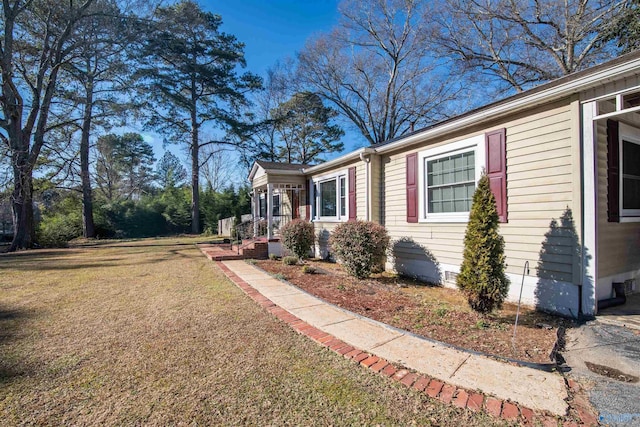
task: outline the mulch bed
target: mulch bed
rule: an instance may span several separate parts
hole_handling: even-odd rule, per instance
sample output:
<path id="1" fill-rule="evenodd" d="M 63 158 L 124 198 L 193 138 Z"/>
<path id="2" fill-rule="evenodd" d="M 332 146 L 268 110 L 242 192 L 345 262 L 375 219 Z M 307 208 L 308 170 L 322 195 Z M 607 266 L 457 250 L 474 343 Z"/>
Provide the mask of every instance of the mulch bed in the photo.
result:
<path id="1" fill-rule="evenodd" d="M 475 351 L 529 362 L 548 363 L 557 338 L 558 327 L 568 326 L 572 323 L 565 319 L 538 312 L 526 307 L 521 307 L 514 347 L 512 342 L 517 305 L 505 304 L 502 309 L 487 316 L 479 315 L 470 309 L 464 296 L 456 290 L 422 283 L 408 278 L 400 277 L 387 273 L 375 274 L 367 279 L 360 280 L 347 275 L 339 264 L 316 260 L 306 260 L 305 264 L 314 266 L 316 274 L 304 274 L 300 265 L 292 266 L 284 265 L 280 260 L 261 260 L 254 263 L 271 274 L 284 279 L 306 291 L 331 303 L 364 316 L 425 337 Z"/>

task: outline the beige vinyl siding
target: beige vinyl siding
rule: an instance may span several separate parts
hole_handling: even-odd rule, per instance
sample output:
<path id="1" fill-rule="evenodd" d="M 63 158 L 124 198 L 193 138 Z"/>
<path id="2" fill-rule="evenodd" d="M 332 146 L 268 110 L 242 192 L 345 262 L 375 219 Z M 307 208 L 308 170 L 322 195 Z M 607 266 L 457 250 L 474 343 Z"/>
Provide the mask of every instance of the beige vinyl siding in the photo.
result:
<path id="1" fill-rule="evenodd" d="M 265 186 L 268 182 L 268 177 L 265 173 L 265 175 L 260 176 L 253 179 L 252 184 L 253 188 L 258 188 L 262 186 Z"/>
<path id="2" fill-rule="evenodd" d="M 340 223 L 336 222 L 326 222 L 314 221 L 315 234 L 317 238 L 315 254 L 316 257 L 326 259 L 330 252 L 330 249 L 328 241 L 331 233 L 335 227 Z"/>
<path id="3" fill-rule="evenodd" d="M 444 264 L 461 265 L 466 223 L 437 223 L 433 222 L 412 224 L 406 222 L 406 154 L 472 137 L 499 128 L 506 128 L 507 154 L 507 176 L 508 222 L 500 225 L 500 231 L 504 238 L 508 266 L 507 271 L 514 274 L 521 274 L 525 261 L 529 261 L 532 276 L 538 275 L 537 265 L 545 266 L 539 273 L 541 277 L 573 282 L 573 264 L 576 239 L 567 232 L 549 231 L 552 221 L 561 217 L 568 207 L 575 210 L 579 203 L 575 196 L 575 180 L 580 176 L 574 176 L 575 148 L 577 144 L 572 126 L 572 108 L 569 100 L 544 107 L 509 121 L 503 122 L 477 132 L 412 148 L 412 151 L 400 151 L 382 158 L 383 172 L 385 182 L 382 194 L 384 202 L 382 210 L 383 221 L 394 240 L 409 235 L 418 244 L 430 250 L 437 261 Z M 547 233 L 552 234 L 544 245 Z"/>
<path id="4" fill-rule="evenodd" d="M 360 161 L 355 165 L 356 169 L 356 218 L 359 219 L 364 220 L 366 212 L 366 166 L 364 162 Z M 349 166 L 353 167 L 354 165 Z"/>
<path id="5" fill-rule="evenodd" d="M 581 94 L 581 100 L 587 100 L 609 95 L 621 91 L 640 86 L 640 75 L 634 75 L 606 82 L 592 89 L 586 91 Z"/>
<path id="6" fill-rule="evenodd" d="M 268 174 L 268 183 L 277 184 L 303 185 L 307 184 L 306 183 L 305 177 L 301 175 L 297 175 L 281 174 L 283 175 L 275 174 Z"/>
<path id="7" fill-rule="evenodd" d="M 308 179 L 316 180 L 326 176 L 330 176 L 339 173 L 344 173 L 348 178 L 348 169 L 352 167 L 356 167 L 356 213 L 358 218 L 362 219 L 365 213 L 365 171 L 363 162 L 359 160 L 355 162 L 344 163 L 333 168 L 326 170 L 321 173 L 309 176 Z M 336 221 L 325 221 L 313 220 L 316 235 L 318 239 L 315 256 L 323 258 L 327 257 L 329 235 L 340 222 Z M 346 200 L 348 204 L 348 193 Z M 348 191 L 348 182 L 347 184 L 347 193 Z"/>
<path id="8" fill-rule="evenodd" d="M 291 174 L 279 174 L 270 173 L 254 177 L 252 184 L 252 188 L 259 188 L 267 185 L 268 184 L 301 185 L 306 185 L 306 180 L 303 175 Z"/>
<path id="9" fill-rule="evenodd" d="M 609 223 L 608 218 L 607 189 L 608 185 L 607 174 L 607 147 L 606 120 L 600 120 L 597 126 L 597 167 L 598 175 L 597 184 L 598 188 L 597 209 L 598 266 L 597 270 L 599 279 L 631 271 L 640 269 L 640 222 L 618 223 Z M 619 119 L 633 125 L 629 118 L 624 116 Z M 639 123 L 634 126 L 640 127 Z"/>
<path id="10" fill-rule="evenodd" d="M 370 172 L 371 197 L 370 206 L 370 218 L 372 221 L 381 222 L 380 213 L 381 178 L 381 166 L 380 157 L 376 155 L 371 155 Z"/>
<path id="11" fill-rule="evenodd" d="M 279 195 L 280 193 L 280 212 L 281 216 L 291 217 L 292 213 L 292 209 L 291 192 L 290 190 L 280 190 Z"/>

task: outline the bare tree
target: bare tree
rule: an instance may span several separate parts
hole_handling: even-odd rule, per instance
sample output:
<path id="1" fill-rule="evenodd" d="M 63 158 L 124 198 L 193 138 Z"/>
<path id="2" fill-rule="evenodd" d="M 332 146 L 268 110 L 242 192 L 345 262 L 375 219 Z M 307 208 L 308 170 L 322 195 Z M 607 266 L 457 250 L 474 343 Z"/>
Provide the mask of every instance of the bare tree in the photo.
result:
<path id="1" fill-rule="evenodd" d="M 289 58 L 282 62 L 277 62 L 274 66 L 267 70 L 267 74 L 264 82 L 263 89 L 252 96 L 251 115 L 253 122 L 252 130 L 246 135 L 242 135 L 245 139 L 242 143 L 242 160 L 246 167 L 251 167 L 254 160 L 258 159 L 275 162 L 279 160 L 278 146 L 279 142 L 277 131 L 278 117 L 274 117 L 273 112 L 296 92 L 297 81 L 292 72 L 295 68 L 295 62 Z"/>
<path id="2" fill-rule="evenodd" d="M 439 11 L 424 19 L 434 19 L 438 24 L 432 38 L 442 54 L 450 56 L 457 61 L 458 69 L 475 74 L 481 73 L 498 81 L 500 88 L 520 92 L 538 83 L 546 81 L 587 68 L 614 56 L 614 50 L 611 44 L 602 43 L 600 34 L 608 22 L 618 20 L 617 15 L 628 0 L 474 0 L 444 0 L 440 5 Z"/>
<path id="3" fill-rule="evenodd" d="M 61 66 L 67 59 L 72 48 L 69 44 L 70 36 L 78 22 L 85 16 L 92 0 L 73 2 L 52 2 L 41 0 L 2 0 L 2 35 L 0 39 L 0 50 L 1 88 L 0 105 L 2 112 L 0 127 L 5 131 L 0 137 L 9 148 L 13 178 L 12 207 L 15 231 L 10 250 L 32 247 L 35 237 L 33 202 L 33 171 L 39 158 L 48 128 L 48 120 Z"/>
<path id="4" fill-rule="evenodd" d="M 422 18 L 426 15 L 429 3 L 412 0 L 346 0 L 340 5 L 341 21 L 331 33 L 322 35 L 310 41 L 298 56 L 300 64 L 300 78 L 322 96 L 333 103 L 342 114 L 356 126 L 370 144 L 376 144 L 404 134 L 412 130 L 414 126 L 422 127 L 446 117 L 444 105 L 457 93 L 448 82 L 439 62 L 431 53 L 429 36 Z"/>
<path id="5" fill-rule="evenodd" d="M 81 118 L 79 127 L 80 139 L 80 170 L 82 198 L 83 237 L 95 237 L 95 228 L 93 218 L 92 190 L 89 167 L 90 140 L 95 127 L 106 124 L 115 117 L 122 120 L 130 103 L 123 95 L 131 85 L 131 72 L 130 62 L 127 57 L 127 48 L 134 41 L 135 16 L 127 16 L 113 0 L 97 0 L 90 9 L 93 15 L 85 19 L 76 28 L 71 38 L 77 46 L 76 54 L 63 67 L 64 73 L 61 77 L 66 79 L 63 94 L 65 98 L 77 103 Z"/>
<path id="6" fill-rule="evenodd" d="M 229 186 L 234 174 L 238 169 L 237 165 L 232 159 L 229 150 L 215 145 L 208 145 L 203 148 L 201 153 L 204 159 L 200 166 L 200 171 L 205 182 L 205 187 L 211 191 L 218 192 Z"/>

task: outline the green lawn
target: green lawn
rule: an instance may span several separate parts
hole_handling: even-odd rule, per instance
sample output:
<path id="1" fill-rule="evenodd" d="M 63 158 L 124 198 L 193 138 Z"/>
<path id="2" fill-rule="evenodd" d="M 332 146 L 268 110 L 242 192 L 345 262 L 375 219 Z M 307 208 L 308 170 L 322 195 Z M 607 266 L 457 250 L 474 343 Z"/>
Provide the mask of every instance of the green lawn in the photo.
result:
<path id="1" fill-rule="evenodd" d="M 58 425 L 172 425 L 179 424 L 222 425 L 419 425 L 483 426 L 493 424 L 495 419 L 446 406 L 373 373 L 299 335 L 252 302 L 192 245 L 197 239 L 169 238 L 126 242 L 113 242 L 61 250 L 42 250 L 0 255 L 0 418 L 3 426 L 27 424 Z"/>

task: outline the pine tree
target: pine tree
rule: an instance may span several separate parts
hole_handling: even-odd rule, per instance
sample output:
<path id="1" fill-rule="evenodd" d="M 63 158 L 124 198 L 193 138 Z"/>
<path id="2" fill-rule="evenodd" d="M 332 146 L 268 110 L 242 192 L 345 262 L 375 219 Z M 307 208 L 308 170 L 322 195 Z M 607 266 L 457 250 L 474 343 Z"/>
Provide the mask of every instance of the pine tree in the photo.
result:
<path id="1" fill-rule="evenodd" d="M 169 141 L 179 141 L 187 145 L 190 153 L 192 234 L 200 233 L 200 150 L 208 145 L 235 144 L 227 138 L 206 141 L 202 129 L 215 129 L 221 133 L 236 134 L 245 127 L 238 108 L 248 106 L 246 94 L 261 87 L 261 78 L 251 73 L 240 73 L 240 69 L 246 66 L 244 55 L 244 45 L 233 36 L 221 31 L 222 17 L 204 10 L 194 0 L 182 0 L 165 7 L 158 7 L 155 12 L 156 17 L 149 25 L 140 55 L 143 62 L 138 71 L 142 86 L 141 94 L 148 101 L 149 125 L 165 135 Z"/>
<path id="2" fill-rule="evenodd" d="M 457 278 L 457 285 L 465 294 L 472 309 L 484 314 L 500 308 L 508 292 L 510 282 L 505 273 L 504 239 L 498 232 L 499 225 L 495 199 L 490 189 L 488 176 L 483 175 L 474 194 L 470 215 L 464 240 L 464 257 L 460 272 Z"/>

